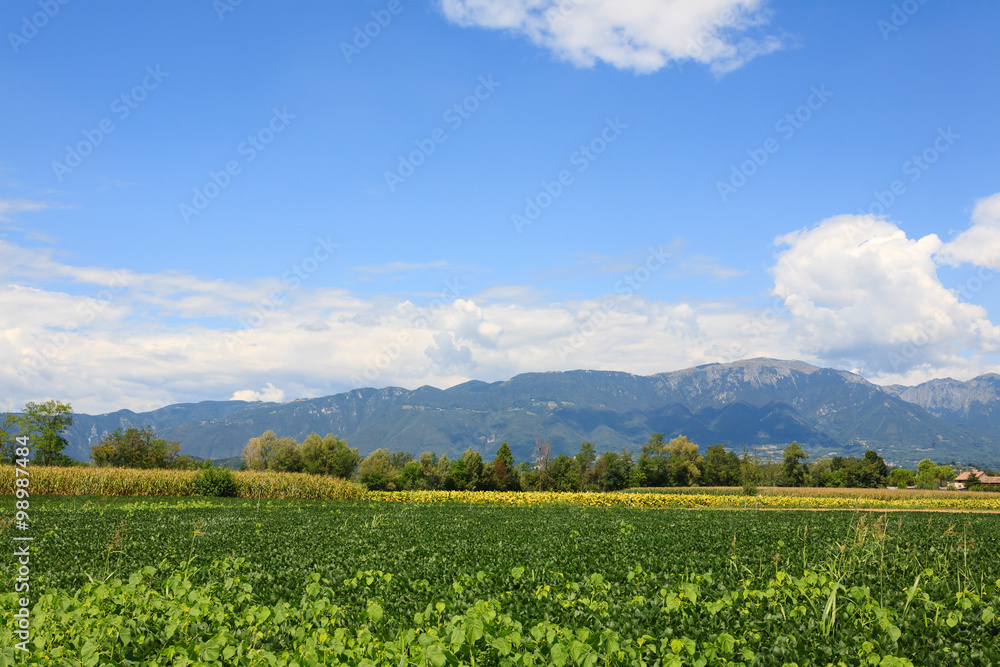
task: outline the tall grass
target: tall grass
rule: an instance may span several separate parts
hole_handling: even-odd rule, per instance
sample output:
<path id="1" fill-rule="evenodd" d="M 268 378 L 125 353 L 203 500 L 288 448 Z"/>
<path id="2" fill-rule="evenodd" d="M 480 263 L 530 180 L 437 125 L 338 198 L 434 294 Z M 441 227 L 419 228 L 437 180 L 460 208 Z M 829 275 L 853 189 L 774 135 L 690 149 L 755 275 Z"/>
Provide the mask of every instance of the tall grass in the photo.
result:
<path id="1" fill-rule="evenodd" d="M 50 467 L 37 466 L 29 468 L 30 493 L 42 495 L 162 496 L 196 496 L 194 481 L 199 472 L 187 470 L 150 470 L 88 467 Z M 249 498 L 258 497 L 276 499 L 293 498 L 310 499 L 355 500 L 366 497 L 367 492 L 349 481 L 337 478 L 299 473 L 253 472 L 234 472 L 238 497 Z M 14 489 L 15 467 L 3 464 L 0 468 L 0 489 L 11 493 Z"/>

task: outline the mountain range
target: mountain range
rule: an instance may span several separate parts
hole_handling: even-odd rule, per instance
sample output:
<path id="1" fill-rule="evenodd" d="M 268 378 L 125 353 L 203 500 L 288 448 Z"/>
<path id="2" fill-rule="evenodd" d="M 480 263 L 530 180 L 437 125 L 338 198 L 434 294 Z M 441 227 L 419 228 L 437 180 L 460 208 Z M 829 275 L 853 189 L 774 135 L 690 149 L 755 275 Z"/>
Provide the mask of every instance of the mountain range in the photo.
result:
<path id="1" fill-rule="evenodd" d="M 301 441 L 311 432 L 338 434 L 364 455 L 379 447 L 415 453 L 428 450 L 453 457 L 470 447 L 491 458 L 502 441 L 508 442 L 519 461 L 533 457 L 536 438 L 552 441 L 552 453 L 575 453 L 583 440 L 593 442 L 599 451 L 623 448 L 638 449 L 653 431 L 672 437 L 683 434 L 703 447 L 720 442 L 739 452 L 748 447 L 780 458 L 780 450 L 795 440 L 812 456 L 862 455 L 867 448 L 878 450 L 890 464 L 913 466 L 921 458 L 989 465 L 1000 461 L 1000 375 L 984 375 L 965 382 L 949 379 L 933 380 L 914 387 L 876 385 L 851 372 L 813 366 L 803 362 L 759 358 L 645 376 L 607 371 L 525 373 L 503 382 L 470 381 L 444 390 L 428 386 L 410 390 L 396 387 L 357 389 L 337 395 L 278 403 L 219 401 L 171 405 L 145 414 L 124 410 L 102 415 L 75 414 L 66 454 L 86 461 L 91 446 L 117 427 L 152 425 L 160 436 L 181 443 L 181 452 L 211 460 L 238 456 L 247 440 L 269 429 Z"/>

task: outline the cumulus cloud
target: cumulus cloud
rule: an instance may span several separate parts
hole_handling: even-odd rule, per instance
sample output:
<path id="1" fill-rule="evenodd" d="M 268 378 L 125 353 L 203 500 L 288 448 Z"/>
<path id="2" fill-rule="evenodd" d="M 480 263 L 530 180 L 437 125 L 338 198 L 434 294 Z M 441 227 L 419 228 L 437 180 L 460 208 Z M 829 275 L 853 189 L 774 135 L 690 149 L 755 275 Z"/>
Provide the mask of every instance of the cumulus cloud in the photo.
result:
<path id="1" fill-rule="evenodd" d="M 441 332 L 434 335 L 434 344 L 425 348 L 425 354 L 439 367 L 444 370 L 451 370 L 468 371 L 475 367 L 472 357 L 472 352 L 470 346 L 456 344 L 454 335 L 445 332 Z"/>
<path id="2" fill-rule="evenodd" d="M 960 364 L 964 350 L 992 351 L 1000 340 L 1000 330 L 991 323 L 984 307 L 961 301 L 955 292 L 946 288 L 938 278 L 935 256 L 946 248 L 935 234 L 912 240 L 893 222 L 867 216 L 843 215 L 822 221 L 817 227 L 780 236 L 776 243 L 785 247 L 772 270 L 776 295 L 782 299 L 791 316 L 795 347 L 841 367 L 857 368 L 871 375 L 899 373 L 922 367 L 939 367 Z"/>
<path id="3" fill-rule="evenodd" d="M 1000 270 L 1000 193 L 977 200 L 972 215 L 972 225 L 943 247 L 940 255 L 943 260 L 953 265 L 968 263 Z"/>
<path id="4" fill-rule="evenodd" d="M 443 14 L 458 25 L 506 30 L 526 36 L 536 44 L 551 51 L 558 57 L 579 66 L 590 67 L 600 60 L 617 68 L 644 73 L 654 72 L 674 62 L 689 60 L 707 65 L 718 75 L 738 68 L 755 57 L 783 48 L 782 38 L 772 35 L 749 35 L 770 19 L 761 0 L 442 0 Z"/>
<path id="5" fill-rule="evenodd" d="M 230 399 L 236 401 L 259 402 L 274 402 L 279 403 L 284 401 L 285 395 L 284 391 L 275 387 L 272 383 L 268 382 L 260 391 L 248 390 L 235 391 Z"/>

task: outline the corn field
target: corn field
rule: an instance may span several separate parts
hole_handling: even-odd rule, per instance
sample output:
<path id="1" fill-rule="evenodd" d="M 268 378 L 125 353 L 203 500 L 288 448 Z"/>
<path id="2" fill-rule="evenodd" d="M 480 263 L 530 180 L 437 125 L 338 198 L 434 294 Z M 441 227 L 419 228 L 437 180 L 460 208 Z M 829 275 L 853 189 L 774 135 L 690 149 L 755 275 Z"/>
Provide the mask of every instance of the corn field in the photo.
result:
<path id="1" fill-rule="evenodd" d="M 148 496 L 189 496 L 196 495 L 194 482 L 199 472 L 190 470 L 151 470 L 85 467 L 37 467 L 30 468 L 31 493 L 43 495 Z M 307 499 L 349 500 L 363 499 L 367 494 L 365 490 L 350 482 L 342 479 L 301 473 L 286 473 L 237 471 L 233 473 L 237 486 L 239 497 L 248 498 L 258 497 L 276 499 L 294 498 Z M 0 488 L 14 489 L 14 466 L 0 466 Z"/>

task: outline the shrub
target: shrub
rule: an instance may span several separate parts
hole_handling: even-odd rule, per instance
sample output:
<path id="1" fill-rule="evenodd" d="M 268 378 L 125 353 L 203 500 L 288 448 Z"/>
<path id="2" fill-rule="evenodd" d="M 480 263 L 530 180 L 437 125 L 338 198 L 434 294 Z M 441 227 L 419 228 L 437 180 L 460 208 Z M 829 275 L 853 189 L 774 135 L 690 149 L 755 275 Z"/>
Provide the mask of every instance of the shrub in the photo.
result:
<path id="1" fill-rule="evenodd" d="M 390 480 L 382 471 L 374 471 L 367 474 L 361 478 L 361 482 L 370 490 L 389 490 L 390 486 Z"/>
<path id="2" fill-rule="evenodd" d="M 205 468 L 196 476 L 194 482 L 196 495 L 220 497 L 237 497 L 237 484 L 231 470 L 224 468 L 217 468 L 213 466 Z"/>

